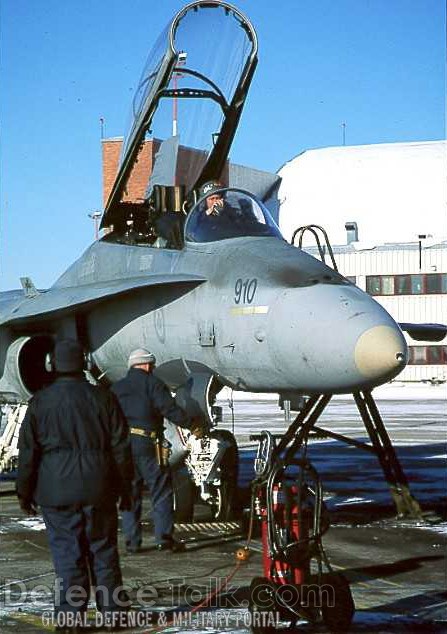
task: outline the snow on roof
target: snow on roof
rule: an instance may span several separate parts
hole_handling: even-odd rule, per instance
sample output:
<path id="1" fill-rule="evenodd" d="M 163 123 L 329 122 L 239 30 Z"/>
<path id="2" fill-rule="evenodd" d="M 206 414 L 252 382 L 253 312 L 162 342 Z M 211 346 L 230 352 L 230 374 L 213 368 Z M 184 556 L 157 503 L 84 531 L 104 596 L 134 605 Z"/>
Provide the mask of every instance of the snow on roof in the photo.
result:
<path id="1" fill-rule="evenodd" d="M 284 237 L 290 241 L 293 231 L 300 226 L 310 224 L 322 225 L 326 230 L 333 245 L 347 244 L 345 222 L 357 221 L 360 242 L 382 244 L 386 242 L 412 242 L 418 239 L 418 235 L 431 235 L 435 240 L 447 239 L 447 141 L 433 141 L 322 148 L 305 151 L 284 165 L 278 173 L 282 178 L 279 194 L 280 204 L 279 224 Z M 313 241 L 308 238 L 303 244 L 309 244 Z"/>

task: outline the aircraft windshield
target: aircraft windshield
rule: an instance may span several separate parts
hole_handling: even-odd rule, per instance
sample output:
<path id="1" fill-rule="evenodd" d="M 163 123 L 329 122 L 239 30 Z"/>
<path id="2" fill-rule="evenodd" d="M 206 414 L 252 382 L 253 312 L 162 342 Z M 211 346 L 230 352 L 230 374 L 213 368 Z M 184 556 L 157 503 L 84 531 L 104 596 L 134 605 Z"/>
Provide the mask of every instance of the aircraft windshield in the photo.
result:
<path id="1" fill-rule="evenodd" d="M 185 228 L 185 241 L 199 243 L 216 241 L 245 236 L 272 236 L 282 238 L 280 231 L 268 211 L 260 201 L 250 194 L 241 190 L 229 189 L 216 190 L 210 195 L 200 200 L 192 210 L 187 220 Z"/>

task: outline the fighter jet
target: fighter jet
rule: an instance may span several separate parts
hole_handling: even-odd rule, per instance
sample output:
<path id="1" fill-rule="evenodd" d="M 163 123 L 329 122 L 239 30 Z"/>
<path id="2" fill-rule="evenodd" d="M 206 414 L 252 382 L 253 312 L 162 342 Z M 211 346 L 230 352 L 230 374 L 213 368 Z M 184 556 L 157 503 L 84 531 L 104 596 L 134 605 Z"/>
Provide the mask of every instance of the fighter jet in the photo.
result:
<path id="1" fill-rule="evenodd" d="M 150 55 L 132 103 L 132 124 L 123 144 L 120 166 L 100 223 L 104 233 L 48 290 L 38 290 L 28 277 L 23 280 L 23 291 L 3 294 L 0 301 L 0 392 L 4 401 L 23 402 L 53 378 L 45 369 L 45 359 L 59 336 L 77 337 L 91 356 L 94 379 L 113 382 L 125 375 L 130 350 L 144 345 L 157 356 L 157 372 L 189 409 L 199 408 L 212 423 L 214 398 L 222 386 L 253 392 L 275 392 L 286 398 L 367 391 L 397 376 L 409 357 L 402 329 L 376 301 L 326 264 L 285 242 L 262 198 L 269 197 L 264 184 L 254 192 L 228 184 L 228 156 L 257 62 L 257 36 L 249 20 L 236 8 L 219 0 L 193 2 L 180 11 L 167 26 Z M 142 174 L 139 159 L 150 143 L 158 152 L 150 173 Z M 441 336 L 442 332 L 434 325 L 422 338 Z M 209 214 L 211 193 L 219 201 Z M 138 199 L 130 192 L 138 180 Z"/>

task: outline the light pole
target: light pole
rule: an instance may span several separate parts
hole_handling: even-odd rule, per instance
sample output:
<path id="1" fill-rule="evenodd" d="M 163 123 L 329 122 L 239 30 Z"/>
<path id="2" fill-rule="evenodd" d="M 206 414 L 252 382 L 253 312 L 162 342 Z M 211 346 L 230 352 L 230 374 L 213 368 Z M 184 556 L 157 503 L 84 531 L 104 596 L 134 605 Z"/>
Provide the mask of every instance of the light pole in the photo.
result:
<path id="1" fill-rule="evenodd" d="M 345 146 L 346 144 L 346 122 L 342 122 L 341 126 L 342 128 L 342 145 Z"/>
<path id="2" fill-rule="evenodd" d="M 173 136 L 177 136 L 178 129 L 177 122 L 178 113 L 177 106 L 177 98 L 174 93 L 173 102 L 173 111 L 172 134 Z M 180 51 L 178 57 L 177 64 L 176 68 L 178 68 L 186 63 L 187 53 L 183 51 Z M 178 86 L 178 77 L 183 76 L 178 70 L 173 72 L 173 88 L 175 92 Z"/>
<path id="3" fill-rule="evenodd" d="M 433 237 L 432 234 L 418 234 L 418 238 L 419 256 L 419 269 L 420 273 L 422 269 L 422 241 L 427 239 Z"/>
<path id="4" fill-rule="evenodd" d="M 88 214 L 89 218 L 91 218 L 94 222 L 94 230 L 95 240 L 96 242 L 99 238 L 99 220 L 102 216 L 102 212 L 98 210 L 96 210 Z"/>

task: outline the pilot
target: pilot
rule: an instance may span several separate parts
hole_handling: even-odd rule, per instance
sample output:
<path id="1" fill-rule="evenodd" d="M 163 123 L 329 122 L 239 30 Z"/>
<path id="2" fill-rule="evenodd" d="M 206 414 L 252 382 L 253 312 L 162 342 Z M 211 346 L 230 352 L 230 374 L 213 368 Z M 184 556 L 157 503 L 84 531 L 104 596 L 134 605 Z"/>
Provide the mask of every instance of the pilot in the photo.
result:
<path id="1" fill-rule="evenodd" d="M 199 198 L 203 198 L 207 194 L 208 194 L 205 199 L 205 204 L 203 208 L 203 213 L 205 217 L 219 217 L 224 209 L 224 199 L 221 190 L 225 187 L 220 181 L 207 181 L 199 190 Z"/>
<path id="2" fill-rule="evenodd" d="M 224 200 L 221 192 L 215 190 L 221 190 L 224 186 L 223 184 L 217 181 L 210 181 L 205 183 L 200 190 L 200 197 L 202 197 L 209 193 L 205 200 L 205 212 L 206 216 L 219 216 L 222 212 L 224 208 Z"/>
<path id="3" fill-rule="evenodd" d="M 125 603 L 117 544 L 117 499 L 121 497 L 121 509 L 130 508 L 132 468 L 129 430 L 116 398 L 106 388 L 91 385 L 83 375 L 84 357 L 82 348 L 76 340 L 64 339 L 56 343 L 53 360 L 57 379 L 50 386 L 37 392 L 30 401 L 20 432 L 17 492 L 22 510 L 29 515 L 36 515 L 36 504 L 40 505 L 46 528 L 56 574 L 55 615 L 61 630 L 67 632 L 81 632 L 79 622 L 84 623 L 90 591 L 90 582 L 97 588 L 96 597 L 97 606 L 107 620 L 122 619 Z M 77 588 L 75 597 L 72 588 Z"/>
<path id="4" fill-rule="evenodd" d="M 224 185 L 217 181 L 209 181 L 203 185 L 199 191 L 200 197 L 206 196 L 201 205 L 197 218 L 198 231 L 202 234 L 204 238 L 217 240 L 238 235 L 238 225 L 240 221 L 240 214 L 237 210 L 230 206 L 221 191 Z"/>
<path id="5" fill-rule="evenodd" d="M 163 416 L 181 427 L 191 427 L 193 433 L 198 437 L 202 437 L 204 432 L 204 422 L 198 418 L 189 419 L 185 411 L 176 404 L 167 386 L 152 373 L 156 362 L 155 356 L 146 349 L 140 348 L 131 352 L 128 362 L 129 369 L 127 375 L 111 387 L 117 397 L 129 424 L 134 467 L 134 478 L 132 488 L 132 510 L 124 512 L 122 516 L 127 553 L 136 553 L 141 549 L 142 539 L 141 515 L 142 511 L 142 487 L 146 482 L 152 501 L 155 539 L 157 550 L 184 551 L 184 545 L 173 538 L 173 494 L 170 469 L 163 451 Z"/>

